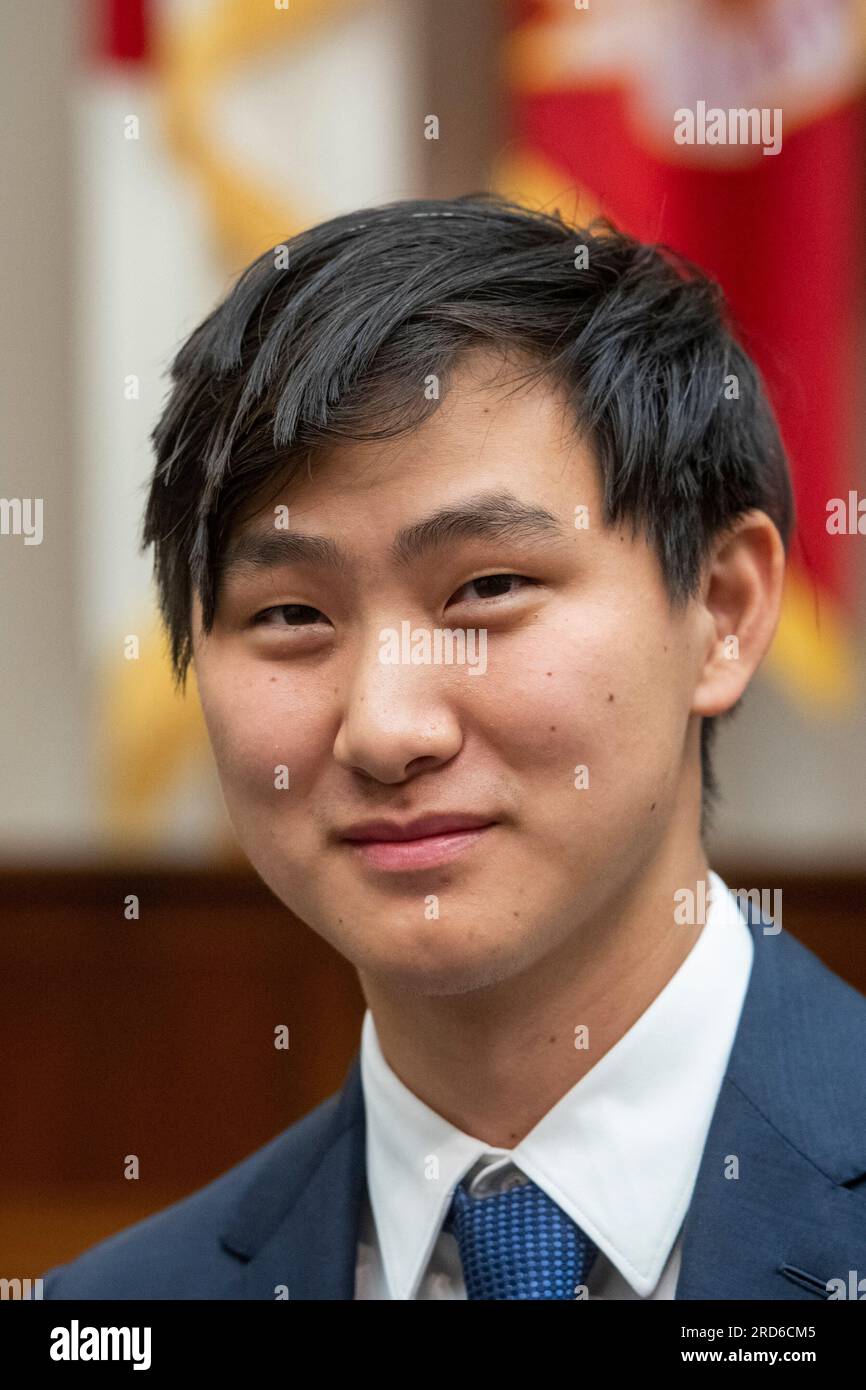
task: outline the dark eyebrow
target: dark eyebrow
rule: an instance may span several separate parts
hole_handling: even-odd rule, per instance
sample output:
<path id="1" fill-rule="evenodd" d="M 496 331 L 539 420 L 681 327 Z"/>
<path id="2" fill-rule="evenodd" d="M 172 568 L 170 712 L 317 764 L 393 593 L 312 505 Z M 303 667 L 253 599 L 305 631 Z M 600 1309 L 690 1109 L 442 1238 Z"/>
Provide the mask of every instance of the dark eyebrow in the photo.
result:
<path id="1" fill-rule="evenodd" d="M 565 529 L 557 517 L 545 508 L 524 502 L 510 492 L 480 494 L 457 505 L 443 508 L 422 520 L 404 527 L 396 536 L 391 547 L 391 555 L 397 563 L 406 565 L 421 555 L 455 540 L 470 539 L 489 539 L 522 540 L 564 538 Z"/>
<path id="2" fill-rule="evenodd" d="M 220 569 L 220 579 L 235 570 L 248 568 L 262 570 L 302 563 L 344 572 L 347 558 L 341 548 L 329 539 L 299 532 L 275 529 L 266 533 L 250 532 L 239 536 L 229 544 Z"/>
<path id="3" fill-rule="evenodd" d="M 506 540 L 563 539 L 566 533 L 563 523 L 545 508 L 524 502 L 510 492 L 480 494 L 456 505 L 443 507 L 427 517 L 402 528 L 391 543 L 390 552 L 395 563 L 405 567 L 422 555 L 455 541 L 469 539 Z M 331 569 L 344 576 L 351 565 L 351 556 L 334 541 L 321 536 L 276 529 L 267 533 L 244 533 L 229 545 L 222 568 L 222 575 L 237 568 L 261 569 L 298 563 Z"/>

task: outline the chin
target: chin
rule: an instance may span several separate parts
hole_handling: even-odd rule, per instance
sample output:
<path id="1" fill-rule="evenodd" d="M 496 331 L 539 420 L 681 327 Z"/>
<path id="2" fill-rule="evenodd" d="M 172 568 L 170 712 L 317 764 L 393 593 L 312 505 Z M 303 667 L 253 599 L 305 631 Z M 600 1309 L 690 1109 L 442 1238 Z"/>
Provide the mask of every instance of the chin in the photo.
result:
<path id="1" fill-rule="evenodd" d="M 331 937 L 332 944 L 345 955 L 357 969 L 386 983 L 389 988 L 417 996 L 430 997 L 456 996 L 480 990 L 497 984 L 515 972 L 515 961 L 512 955 L 502 956 L 495 962 L 489 947 L 480 943 L 475 950 L 467 950 L 465 938 L 455 940 L 443 934 L 432 949 L 429 941 L 420 942 L 407 938 L 398 944 L 394 942 L 377 943 L 377 949 L 348 953 Z"/>

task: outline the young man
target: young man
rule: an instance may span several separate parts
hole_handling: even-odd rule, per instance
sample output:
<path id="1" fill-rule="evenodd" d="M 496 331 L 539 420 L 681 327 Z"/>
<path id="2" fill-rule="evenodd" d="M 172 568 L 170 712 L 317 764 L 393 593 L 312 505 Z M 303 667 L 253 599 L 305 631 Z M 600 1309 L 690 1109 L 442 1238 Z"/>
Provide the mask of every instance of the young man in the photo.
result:
<path id="1" fill-rule="evenodd" d="M 777 622 L 793 505 L 784 453 L 755 367 L 728 330 L 719 288 L 674 254 L 634 242 L 605 223 L 587 231 L 484 195 L 445 202 L 408 201 L 335 218 L 260 258 L 180 351 L 160 426 L 146 524 L 177 675 L 193 665 L 227 805 L 245 854 L 279 899 L 355 965 L 368 1006 L 359 1051 L 341 1091 L 209 1186 L 46 1275 L 46 1298 L 381 1299 L 816 1299 L 863 1261 L 866 1238 L 866 1001 L 766 918 L 741 905 L 707 863 L 703 839 L 714 790 L 710 753 L 715 720 L 735 707 L 768 648 Z"/>

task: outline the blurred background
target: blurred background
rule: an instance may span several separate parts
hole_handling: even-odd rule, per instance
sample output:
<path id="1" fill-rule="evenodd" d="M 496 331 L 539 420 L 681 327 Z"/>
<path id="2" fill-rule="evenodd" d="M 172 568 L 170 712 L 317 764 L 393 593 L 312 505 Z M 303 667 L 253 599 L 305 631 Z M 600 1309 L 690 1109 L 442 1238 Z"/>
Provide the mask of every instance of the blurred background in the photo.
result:
<path id="1" fill-rule="evenodd" d="M 0 601 L 3 792 L 0 804 L 0 1104 L 6 1123 L 0 1154 L 0 1276 L 32 1276 L 221 1173 L 338 1087 L 357 1044 L 362 1001 L 352 970 L 272 898 L 241 860 L 225 816 L 194 695 L 174 695 L 139 533 L 153 429 L 174 350 L 256 254 L 337 212 L 406 197 L 441 197 L 488 188 L 580 220 L 602 211 L 640 238 L 672 244 L 722 281 L 741 335 L 764 372 L 792 461 L 799 515 L 778 638 L 735 719 L 720 731 L 716 761 L 723 795 L 710 860 L 731 886 L 783 889 L 784 924 L 844 976 L 866 991 L 866 641 L 862 625 L 866 531 L 864 188 L 866 184 L 866 4 L 858 0 L 297 0 L 2 0 L 0 7 L 2 230 Z M 700 140 L 700 105 L 773 111 L 779 151 Z M 675 140 L 675 111 L 698 112 L 695 143 Z M 277 1025 L 290 1028 L 289 1049 L 273 1048 Z M 125 1177 L 126 1156 L 138 1156 L 139 1178 Z"/>

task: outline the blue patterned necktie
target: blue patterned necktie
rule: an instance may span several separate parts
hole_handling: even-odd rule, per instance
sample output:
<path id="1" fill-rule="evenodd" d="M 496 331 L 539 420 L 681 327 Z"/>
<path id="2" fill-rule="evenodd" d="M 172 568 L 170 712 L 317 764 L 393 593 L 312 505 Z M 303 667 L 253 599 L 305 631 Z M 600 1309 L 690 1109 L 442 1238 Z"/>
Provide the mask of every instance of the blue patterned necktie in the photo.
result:
<path id="1" fill-rule="evenodd" d="M 575 1300 L 577 1286 L 583 1284 L 599 1249 L 544 1191 L 520 1173 L 518 1184 L 488 1195 L 478 1196 L 468 1192 L 464 1181 L 456 1189 L 443 1229 L 452 1233 L 458 1241 L 468 1300 Z"/>

